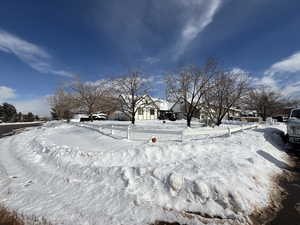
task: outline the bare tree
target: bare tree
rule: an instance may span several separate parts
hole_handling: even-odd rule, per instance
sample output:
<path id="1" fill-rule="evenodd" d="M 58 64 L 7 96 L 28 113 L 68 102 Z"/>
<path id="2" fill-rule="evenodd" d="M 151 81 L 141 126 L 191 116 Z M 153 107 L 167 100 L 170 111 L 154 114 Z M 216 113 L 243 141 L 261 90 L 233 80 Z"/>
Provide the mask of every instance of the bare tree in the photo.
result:
<path id="1" fill-rule="evenodd" d="M 212 81 L 211 86 L 207 92 L 205 92 L 204 96 L 205 102 L 204 100 L 205 111 L 211 121 L 218 126 L 222 123 L 223 118 L 228 115 L 231 108 L 235 106 L 243 96 L 245 96 L 249 89 L 249 79 L 247 75 L 243 73 L 236 73 L 223 71 L 219 71 Z"/>
<path id="2" fill-rule="evenodd" d="M 263 87 L 262 87 L 251 90 L 248 96 L 247 101 L 248 108 L 257 110 L 258 115 L 262 117 L 264 121 L 265 121 L 267 117 L 269 117 L 273 116 L 281 109 L 285 107 L 291 106 L 295 103 L 286 99 L 280 94 L 274 91 L 273 91 L 269 88 Z"/>
<path id="3" fill-rule="evenodd" d="M 73 107 L 74 107 L 72 99 L 73 99 L 71 94 L 66 92 L 63 88 L 58 88 L 55 93 L 55 94 L 49 97 L 48 100 L 50 105 L 52 109 L 51 113 L 54 120 L 55 119 L 70 119 L 71 117 L 71 112 Z"/>
<path id="4" fill-rule="evenodd" d="M 132 124 L 135 124 L 135 117 L 139 107 L 141 107 L 146 104 L 144 100 L 149 93 L 150 89 L 150 81 L 145 76 L 142 72 L 134 71 L 124 76 L 118 78 L 113 81 L 116 92 L 119 94 L 121 111 L 130 118 Z"/>
<path id="5" fill-rule="evenodd" d="M 198 68 L 193 66 L 183 69 L 177 74 L 172 74 L 166 77 L 166 90 L 168 99 L 177 102 L 183 102 L 184 111 L 187 121 L 187 126 L 190 127 L 192 118 L 195 114 L 200 112 L 202 106 L 202 102 L 204 95 L 210 87 L 210 83 L 212 79 L 217 73 L 217 61 L 210 59 L 204 64 L 202 68 Z"/>
<path id="6" fill-rule="evenodd" d="M 92 115 L 97 112 L 99 111 L 103 112 L 104 111 L 108 111 L 108 108 L 113 106 L 112 102 L 110 102 L 111 96 L 111 91 L 110 93 L 111 85 L 105 80 L 101 80 L 93 83 L 91 82 L 82 82 L 78 80 L 76 80 L 70 84 L 71 89 L 73 92 L 73 101 L 77 109 L 84 112 L 89 115 L 90 118 L 92 122 L 94 120 L 93 119 Z"/>

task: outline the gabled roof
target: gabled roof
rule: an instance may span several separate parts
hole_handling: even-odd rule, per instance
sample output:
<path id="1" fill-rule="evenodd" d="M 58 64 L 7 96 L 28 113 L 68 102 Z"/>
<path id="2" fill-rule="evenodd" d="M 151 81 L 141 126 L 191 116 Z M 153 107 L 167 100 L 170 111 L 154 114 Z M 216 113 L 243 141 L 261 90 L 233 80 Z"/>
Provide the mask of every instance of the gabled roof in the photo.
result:
<path id="1" fill-rule="evenodd" d="M 144 95 L 143 97 L 144 97 L 143 101 L 138 103 L 138 106 L 142 107 L 143 106 L 152 105 L 156 108 L 159 109 L 158 105 L 156 103 L 152 98 L 152 97 L 148 95 Z M 127 101 L 126 100 L 128 97 L 130 100 L 131 96 L 127 95 L 129 96 L 120 95 L 120 97 L 123 101 Z M 147 99 L 149 99 L 150 103 L 145 103 L 146 98 Z"/>
<path id="2" fill-rule="evenodd" d="M 157 98 L 152 98 L 156 105 L 158 106 L 159 110 L 163 110 L 166 111 L 171 110 L 171 109 L 174 104 L 173 102 L 169 102 L 163 99 Z"/>

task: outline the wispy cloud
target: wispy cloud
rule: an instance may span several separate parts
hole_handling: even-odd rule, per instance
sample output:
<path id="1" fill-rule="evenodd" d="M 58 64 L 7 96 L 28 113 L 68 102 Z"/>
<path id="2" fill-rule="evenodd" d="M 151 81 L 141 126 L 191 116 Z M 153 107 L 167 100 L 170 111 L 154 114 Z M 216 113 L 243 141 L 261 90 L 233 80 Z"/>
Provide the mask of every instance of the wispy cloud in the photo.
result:
<path id="1" fill-rule="evenodd" d="M 2 102 L 7 100 L 16 98 L 16 94 L 14 89 L 4 86 L 0 86 L 0 103 L 2 103 Z"/>
<path id="2" fill-rule="evenodd" d="M 186 1 L 179 0 L 182 4 L 185 9 L 186 9 L 188 18 L 185 26 L 183 27 L 180 38 L 176 46 L 175 58 L 178 58 L 185 50 L 188 45 L 192 41 L 212 22 L 215 15 L 221 5 L 221 0 L 212 0 L 208 1 L 204 0 L 184 0 Z"/>
<path id="3" fill-rule="evenodd" d="M 290 73 L 300 72 L 300 52 L 297 52 L 291 56 L 278 62 L 274 64 L 266 71 L 265 70 L 265 75 L 273 76 L 274 74 L 279 73 L 287 72 Z"/>
<path id="4" fill-rule="evenodd" d="M 278 62 L 273 64 L 265 73 L 267 75 L 272 76 L 277 73 L 281 73 L 286 72 L 291 73 L 300 72 L 300 52 L 297 52 L 289 57 Z"/>
<path id="5" fill-rule="evenodd" d="M 5 52 L 9 54 L 13 54 L 36 71 L 43 73 L 58 75 L 68 77 L 74 77 L 75 75 L 74 73 L 63 70 L 58 70 L 54 68 L 51 64 L 51 55 L 42 48 L 34 44 L 24 40 L 20 38 L 1 29 L 0 30 L 0 51 Z"/>
<path id="6" fill-rule="evenodd" d="M 300 51 L 294 54 L 273 64 L 264 72 L 264 76 L 260 79 L 256 79 L 256 84 L 265 86 L 271 89 L 271 90 L 279 92 L 285 96 L 290 97 L 300 97 L 300 79 L 299 75 L 300 71 Z"/>

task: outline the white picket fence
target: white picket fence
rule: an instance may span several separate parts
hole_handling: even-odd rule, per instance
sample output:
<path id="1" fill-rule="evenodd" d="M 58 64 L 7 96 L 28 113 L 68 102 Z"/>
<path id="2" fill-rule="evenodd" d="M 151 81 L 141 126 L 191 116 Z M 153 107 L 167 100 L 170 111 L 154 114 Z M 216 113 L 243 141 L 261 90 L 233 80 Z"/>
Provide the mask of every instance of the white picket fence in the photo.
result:
<path id="1" fill-rule="evenodd" d="M 258 124 L 247 124 L 249 125 L 244 125 L 233 127 L 224 127 L 218 128 L 220 127 L 209 129 L 205 129 L 197 128 L 195 129 L 191 128 L 187 128 L 182 131 L 182 135 L 183 137 L 192 136 L 196 136 L 200 135 L 205 136 L 209 136 L 216 137 L 228 135 L 229 136 L 233 133 L 239 132 L 245 130 L 256 128 L 258 127 Z"/>
<path id="2" fill-rule="evenodd" d="M 182 141 L 187 140 L 190 138 L 203 138 L 214 137 L 229 136 L 234 133 L 249 129 L 257 128 L 260 125 L 256 124 L 243 124 L 235 126 L 229 127 L 202 128 L 186 128 L 182 130 L 175 130 L 153 129 L 146 129 L 130 125 L 122 124 L 108 124 L 98 125 L 90 123 L 71 123 L 77 126 L 83 127 L 94 130 L 103 134 L 117 139 L 140 140 L 150 140 L 152 137 L 156 137 L 160 140 L 177 141 Z"/>

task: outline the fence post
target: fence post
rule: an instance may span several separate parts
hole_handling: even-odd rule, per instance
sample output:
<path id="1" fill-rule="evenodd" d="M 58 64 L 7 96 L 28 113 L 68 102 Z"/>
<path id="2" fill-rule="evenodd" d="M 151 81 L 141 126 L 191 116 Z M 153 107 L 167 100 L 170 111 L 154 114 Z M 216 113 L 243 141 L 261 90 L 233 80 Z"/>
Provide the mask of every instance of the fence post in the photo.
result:
<path id="1" fill-rule="evenodd" d="M 113 131 L 114 126 L 112 124 L 111 129 L 111 135 L 114 135 L 114 129 Z"/>
<path id="2" fill-rule="evenodd" d="M 129 141 L 131 137 L 130 136 L 131 125 L 129 125 L 127 131 L 127 138 Z"/>
<path id="3" fill-rule="evenodd" d="M 228 129 L 228 136 L 230 137 L 231 136 L 231 132 L 230 127 L 226 128 Z"/>

